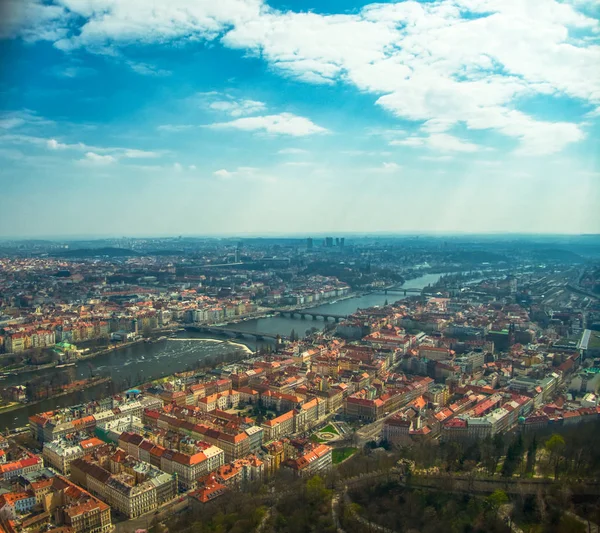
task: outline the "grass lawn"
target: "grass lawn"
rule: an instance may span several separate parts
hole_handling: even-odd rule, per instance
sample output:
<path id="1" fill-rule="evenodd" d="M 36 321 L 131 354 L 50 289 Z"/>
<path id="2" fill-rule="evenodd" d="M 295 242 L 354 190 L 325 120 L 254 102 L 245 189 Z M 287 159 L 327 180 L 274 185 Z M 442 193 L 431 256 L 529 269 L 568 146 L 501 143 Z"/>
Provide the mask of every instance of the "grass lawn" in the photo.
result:
<path id="1" fill-rule="evenodd" d="M 329 424 L 319 431 L 323 432 L 327 432 L 332 433 L 339 436 L 339 432 L 335 429 L 333 425 Z"/>
<path id="2" fill-rule="evenodd" d="M 327 442 L 327 440 L 319 438 L 316 434 L 312 434 L 314 435 L 311 435 L 310 440 L 313 442 L 319 443 L 323 443 Z"/>
<path id="3" fill-rule="evenodd" d="M 16 402 L 10 402 L 6 404 L 0 406 L 0 412 L 7 410 L 9 410 L 15 406 L 19 405 L 23 405 Z"/>
<path id="4" fill-rule="evenodd" d="M 596 349 L 600 348 L 600 335 L 597 331 L 592 331 L 589 341 L 588 346 L 588 348 L 592 349 Z"/>
<path id="5" fill-rule="evenodd" d="M 351 456 L 357 452 L 358 448 L 349 447 L 344 448 L 336 448 L 332 450 L 332 461 L 334 465 L 340 463 Z"/>

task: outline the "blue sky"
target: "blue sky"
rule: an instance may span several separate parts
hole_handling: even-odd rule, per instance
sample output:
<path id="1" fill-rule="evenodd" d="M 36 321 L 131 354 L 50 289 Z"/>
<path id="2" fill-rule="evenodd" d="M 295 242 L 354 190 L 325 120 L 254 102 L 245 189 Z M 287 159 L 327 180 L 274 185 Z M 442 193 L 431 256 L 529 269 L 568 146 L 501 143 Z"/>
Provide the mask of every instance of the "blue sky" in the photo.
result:
<path id="1" fill-rule="evenodd" d="M 346 232 L 600 232 L 600 1 L 591 0 L 450 0 L 370 3 L 353 1 L 175 0 L 7 0 L 1 4 L 0 22 L 0 140 L 0 236 L 231 234 Z"/>

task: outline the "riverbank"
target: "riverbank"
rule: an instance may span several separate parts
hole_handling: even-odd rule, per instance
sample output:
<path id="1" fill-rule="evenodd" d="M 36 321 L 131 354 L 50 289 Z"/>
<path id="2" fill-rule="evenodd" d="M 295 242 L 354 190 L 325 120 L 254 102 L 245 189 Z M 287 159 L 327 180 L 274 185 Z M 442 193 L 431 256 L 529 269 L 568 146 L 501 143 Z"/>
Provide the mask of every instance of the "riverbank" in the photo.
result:
<path id="1" fill-rule="evenodd" d="M 181 337 L 189 337 L 183 341 L 170 342 L 172 338 L 160 343 L 138 343 L 118 351 L 113 350 L 95 359 L 92 366 L 90 361 L 78 361 L 76 366 L 66 370 L 74 373 L 73 378 L 79 380 L 89 378 L 91 373 L 98 377 L 112 378 L 112 380 L 92 386 L 84 390 L 73 392 L 58 398 L 53 398 L 36 405 L 25 404 L 24 408 L 12 412 L 4 413 L 0 412 L 0 428 L 13 428 L 27 425 L 28 417 L 34 414 L 98 400 L 113 395 L 118 390 L 127 390 L 139 384 L 143 384 L 174 373 L 202 368 L 214 368 L 219 362 L 250 358 L 254 356 L 249 349 L 223 342 L 227 339 L 214 338 L 204 342 L 193 340 L 191 335 L 182 332 Z M 7 378 L 6 386 L 25 384 L 23 376 L 15 377 Z M 61 371 L 53 369 L 45 372 L 54 373 Z M 254 343 L 249 343 L 250 348 L 254 349 Z"/>
<path id="2" fill-rule="evenodd" d="M 6 376 L 13 375 L 17 375 L 31 372 L 35 372 L 44 370 L 54 368 L 59 364 L 57 363 L 49 363 L 44 365 L 35 365 L 23 366 L 12 369 L 2 372 L 2 375 Z"/>
<path id="3" fill-rule="evenodd" d="M 87 355 L 82 355 L 76 360 L 83 361 L 92 359 L 96 357 L 124 349 L 144 342 L 145 341 L 144 337 L 133 341 L 126 342 L 112 345 L 105 349 L 94 352 Z"/>
<path id="4" fill-rule="evenodd" d="M 78 362 L 90 360 L 100 356 L 124 350 L 132 346 L 145 342 L 148 338 L 141 338 L 133 341 L 110 345 L 108 347 L 86 354 L 81 354 L 78 358 L 67 363 L 70 366 Z M 39 372 L 45 370 L 50 370 L 59 368 L 66 363 L 56 362 L 40 365 L 25 365 L 21 367 L 4 372 L 0 375 L 8 376 Z M 153 333 L 151 338 L 157 338 L 162 335 L 176 332 L 179 328 L 176 329 L 170 328 Z"/>
<path id="5" fill-rule="evenodd" d="M 69 390 L 65 390 L 61 392 L 41 399 L 26 403 L 14 402 L 12 406 L 5 406 L 4 408 L 0 408 L 0 414 L 4 414 L 33 406 L 49 400 L 54 400 L 63 396 L 82 391 L 95 386 L 110 382 L 112 378 L 108 377 L 101 377 L 99 378 L 92 378 L 80 386 L 71 388 Z"/>
<path id="6" fill-rule="evenodd" d="M 320 301 L 297 305 L 284 306 L 276 309 L 268 308 L 261 308 L 258 312 L 218 324 L 205 322 L 190 324 L 194 326 L 215 326 L 219 325 L 228 326 L 236 324 L 246 324 L 253 321 L 269 319 L 279 310 L 292 311 L 305 311 L 318 308 L 327 305 L 333 305 L 370 295 L 376 290 L 386 290 L 384 288 L 365 291 L 353 292 L 342 296 Z M 89 361 L 101 356 L 120 352 L 137 345 L 150 341 L 154 345 L 163 336 L 178 332 L 183 327 L 182 323 L 162 329 L 154 330 L 149 337 L 141 338 L 131 341 L 111 345 L 93 352 L 80 356 L 72 362 Z M 4 375 L 17 375 L 55 369 L 61 363 L 56 362 L 37 366 L 26 366 L 8 371 Z M 240 346 L 244 349 L 254 353 L 248 345 L 241 343 L 234 343 L 230 341 L 231 344 Z M 204 337 L 197 339 L 213 342 L 224 342 L 214 339 Z M 164 340 L 177 340 L 177 338 L 170 337 Z"/>

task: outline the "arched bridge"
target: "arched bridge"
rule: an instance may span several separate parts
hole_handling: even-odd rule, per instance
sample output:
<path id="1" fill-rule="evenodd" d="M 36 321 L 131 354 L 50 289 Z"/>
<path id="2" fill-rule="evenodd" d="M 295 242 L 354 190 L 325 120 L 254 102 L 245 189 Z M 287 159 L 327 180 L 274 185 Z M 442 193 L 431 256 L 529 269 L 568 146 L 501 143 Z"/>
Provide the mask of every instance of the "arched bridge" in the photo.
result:
<path id="1" fill-rule="evenodd" d="M 374 291 L 370 294 L 403 294 L 405 297 L 409 294 L 420 294 L 423 292 L 422 289 L 414 288 L 408 288 L 404 289 L 400 287 L 390 287 Z"/>
<path id="2" fill-rule="evenodd" d="M 318 312 L 306 310 L 294 310 L 280 309 L 276 309 L 272 311 L 279 316 L 293 318 L 298 317 L 305 320 L 308 316 L 314 320 L 321 318 L 325 321 L 327 321 L 331 319 L 337 322 L 346 318 L 347 318 L 347 315 L 334 314 L 325 312 Z"/>
<path id="3" fill-rule="evenodd" d="M 241 338 L 245 336 L 256 338 L 258 340 L 262 340 L 266 338 L 277 340 L 279 338 L 285 341 L 288 337 L 283 335 L 279 335 L 275 333 L 258 332 L 242 330 L 226 326 L 205 326 L 199 325 L 197 326 L 188 326 L 184 329 L 191 331 L 214 334 L 215 335 L 221 335 Z"/>

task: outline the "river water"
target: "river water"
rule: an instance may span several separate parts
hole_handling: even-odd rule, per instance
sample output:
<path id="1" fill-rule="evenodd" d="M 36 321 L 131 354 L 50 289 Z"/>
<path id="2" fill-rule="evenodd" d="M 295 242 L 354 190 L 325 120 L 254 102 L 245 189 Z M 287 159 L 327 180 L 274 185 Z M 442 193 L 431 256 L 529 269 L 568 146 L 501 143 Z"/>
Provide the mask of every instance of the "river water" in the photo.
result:
<path id="1" fill-rule="evenodd" d="M 77 362 L 75 367 L 47 370 L 45 373 L 70 372 L 73 379 L 87 378 L 91 375 L 112 377 L 119 390 L 177 372 L 195 368 L 204 358 L 222 356 L 241 348 L 234 344 L 207 338 L 212 336 L 203 333 L 197 334 L 187 332 L 174 339 L 169 339 L 151 344 L 141 343 L 98 356 L 92 359 Z M 0 431 L 27 425 L 29 415 L 102 398 L 111 394 L 111 384 L 107 383 L 24 407 L 16 411 L 0 414 Z M 320 319 L 316 320 L 273 316 L 241 322 L 235 325 L 237 330 L 288 335 L 294 330 L 302 337 L 309 328 L 323 329 L 325 323 Z M 384 305 L 386 299 L 389 303 L 406 298 L 400 293 L 386 295 L 382 293 L 365 295 L 320 305 L 310 310 L 325 311 L 333 314 L 346 315 L 353 313 L 358 309 Z M 436 282 L 442 274 L 428 274 L 406 282 L 401 288 L 422 288 Z M 0 382 L 1 387 L 26 383 L 35 374 L 21 374 Z M 239 341 L 254 350 L 263 343 L 249 337 Z"/>

